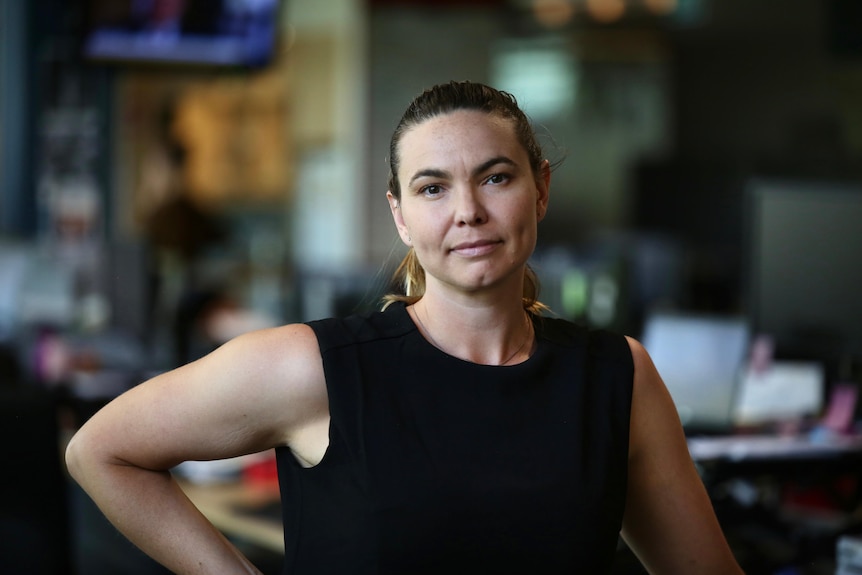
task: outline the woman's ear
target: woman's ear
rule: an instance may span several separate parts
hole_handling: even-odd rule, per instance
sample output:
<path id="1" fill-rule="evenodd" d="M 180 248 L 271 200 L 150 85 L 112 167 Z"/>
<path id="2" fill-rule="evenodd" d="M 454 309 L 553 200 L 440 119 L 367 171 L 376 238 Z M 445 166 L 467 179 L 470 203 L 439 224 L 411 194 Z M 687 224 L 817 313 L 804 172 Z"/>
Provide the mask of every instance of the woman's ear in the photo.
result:
<path id="1" fill-rule="evenodd" d="M 411 240 L 408 228 L 403 219 L 400 200 L 393 195 L 391 191 L 387 191 L 386 195 L 390 206 L 390 210 L 399 235 L 405 245 L 411 246 Z"/>
<path id="2" fill-rule="evenodd" d="M 549 195 L 551 172 L 549 161 L 547 159 L 542 161 L 536 181 L 537 187 L 536 209 L 537 217 L 537 221 L 541 221 L 547 213 L 549 199 Z"/>

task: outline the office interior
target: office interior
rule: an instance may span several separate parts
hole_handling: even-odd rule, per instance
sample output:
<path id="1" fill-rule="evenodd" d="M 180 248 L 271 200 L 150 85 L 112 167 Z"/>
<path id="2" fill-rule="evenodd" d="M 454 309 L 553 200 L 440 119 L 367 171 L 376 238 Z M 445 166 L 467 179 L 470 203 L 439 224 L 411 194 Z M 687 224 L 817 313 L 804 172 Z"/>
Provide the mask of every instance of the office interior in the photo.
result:
<path id="1" fill-rule="evenodd" d="M 4 476 L 0 550 L 21 560 L 19 573 L 161 573 L 121 539 L 65 477 L 59 453 L 63 440 L 104 402 L 155 374 L 194 359 L 245 330 L 375 309 L 403 252 L 385 201 L 388 139 L 406 103 L 426 86 L 454 79 L 486 82 L 513 93 L 534 121 L 553 167 L 551 207 L 532 262 L 542 282 L 542 298 L 560 317 L 653 340 L 655 321 L 668 320 L 688 356 L 713 361 L 735 325 L 736 346 L 715 365 L 729 375 L 708 385 L 725 392 L 720 414 L 684 422 L 692 438 L 741 433 L 851 436 L 859 432 L 860 411 L 856 397 L 862 376 L 862 6 L 853 0 L 292 0 L 203 3 L 212 11 L 243 11 L 243 27 L 257 16 L 255 38 L 272 37 L 252 59 L 213 46 L 172 53 L 158 32 L 107 48 L 94 40 L 100 27 L 120 26 L 135 4 L 177 9 L 183 2 L 1 1 L 0 30 L 0 358 L 4 438 L 13 454 Z M 862 494 L 856 449 L 835 456 L 741 467 L 702 466 L 722 524 L 747 573 L 778 574 L 836 573 L 836 543 L 862 531 Z M 279 554 L 244 541 L 252 555 L 278 573 Z M 739 389 L 775 367 L 770 394 Z M 642 573 L 622 544 L 617 573 Z M 739 400 L 744 394 L 749 420 L 739 421 Z M 667 380 L 681 362 L 670 352 Z M 163 33 L 177 39 L 181 25 Z"/>

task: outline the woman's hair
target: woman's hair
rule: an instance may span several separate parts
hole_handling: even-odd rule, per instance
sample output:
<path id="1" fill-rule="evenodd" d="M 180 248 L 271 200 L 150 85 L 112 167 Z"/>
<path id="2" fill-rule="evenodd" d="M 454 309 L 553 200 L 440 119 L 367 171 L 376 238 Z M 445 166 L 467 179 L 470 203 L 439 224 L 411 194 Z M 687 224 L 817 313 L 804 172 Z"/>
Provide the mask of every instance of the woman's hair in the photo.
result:
<path id="1" fill-rule="evenodd" d="M 543 153 L 529 119 L 519 107 L 513 95 L 479 83 L 455 81 L 431 87 L 415 98 L 406 110 L 393 133 L 389 150 L 389 169 L 388 190 L 400 202 L 401 190 L 398 172 L 400 163 L 399 144 L 404 134 L 412 128 L 430 119 L 459 110 L 476 110 L 505 119 L 511 120 L 517 140 L 526 150 L 534 177 L 539 179 L 543 157 Z M 401 293 L 391 293 L 383 297 L 384 308 L 397 300 L 412 304 L 419 300 L 425 292 L 425 273 L 412 246 L 393 275 L 392 285 Z M 532 313 L 540 313 L 548 308 L 538 301 L 539 285 L 538 277 L 528 264 L 525 274 L 522 299 L 525 309 Z"/>

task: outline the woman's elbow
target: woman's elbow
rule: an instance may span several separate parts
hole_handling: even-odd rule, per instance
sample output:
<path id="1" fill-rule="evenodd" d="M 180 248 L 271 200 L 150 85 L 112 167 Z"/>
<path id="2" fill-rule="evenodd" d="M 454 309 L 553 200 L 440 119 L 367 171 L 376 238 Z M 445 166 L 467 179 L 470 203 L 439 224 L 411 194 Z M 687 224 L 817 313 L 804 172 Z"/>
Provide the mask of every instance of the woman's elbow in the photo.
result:
<path id="1" fill-rule="evenodd" d="M 69 474 L 77 483 L 82 484 L 87 476 L 88 472 L 92 472 L 98 462 L 99 456 L 97 442 L 91 433 L 84 427 L 76 432 L 71 438 L 65 449 L 64 457 L 66 468 Z"/>
<path id="2" fill-rule="evenodd" d="M 86 465 L 84 461 L 86 458 L 86 446 L 84 445 L 86 441 L 81 439 L 80 431 L 74 434 L 66 447 L 64 455 L 66 468 L 69 474 L 75 481 L 80 482 L 81 475 Z"/>

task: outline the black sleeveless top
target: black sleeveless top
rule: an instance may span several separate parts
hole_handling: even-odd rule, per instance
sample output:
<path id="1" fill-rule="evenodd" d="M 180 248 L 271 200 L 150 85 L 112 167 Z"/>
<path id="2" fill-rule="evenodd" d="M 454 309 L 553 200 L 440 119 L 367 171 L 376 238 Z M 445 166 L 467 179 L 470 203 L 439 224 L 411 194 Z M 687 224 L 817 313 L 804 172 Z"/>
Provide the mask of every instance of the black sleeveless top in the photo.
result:
<path id="1" fill-rule="evenodd" d="M 615 553 L 625 503 L 629 423 L 633 375 L 632 356 L 624 337 L 600 331 L 589 331 L 559 319 L 533 317 L 538 345 L 532 357 L 517 366 L 483 366 L 449 356 L 428 343 L 416 328 L 403 304 L 394 304 L 381 313 L 309 322 L 319 341 L 330 404 L 330 444 L 320 464 L 303 469 L 287 447 L 277 449 L 285 535 L 285 575 L 359 574 L 392 575 L 429 574 L 598 574 L 608 572 Z"/>

